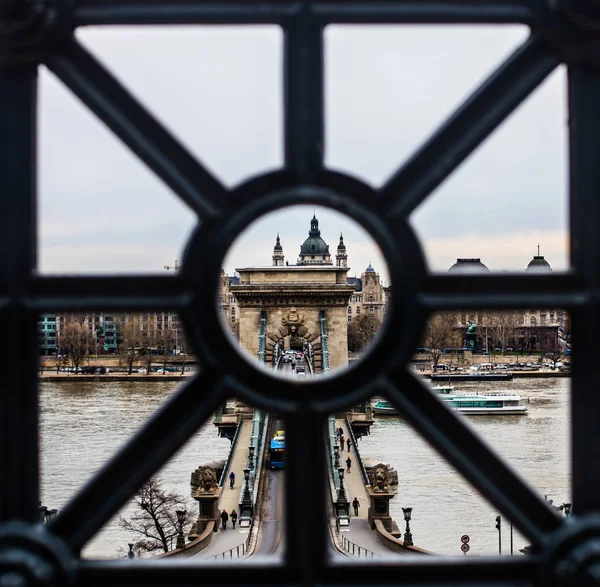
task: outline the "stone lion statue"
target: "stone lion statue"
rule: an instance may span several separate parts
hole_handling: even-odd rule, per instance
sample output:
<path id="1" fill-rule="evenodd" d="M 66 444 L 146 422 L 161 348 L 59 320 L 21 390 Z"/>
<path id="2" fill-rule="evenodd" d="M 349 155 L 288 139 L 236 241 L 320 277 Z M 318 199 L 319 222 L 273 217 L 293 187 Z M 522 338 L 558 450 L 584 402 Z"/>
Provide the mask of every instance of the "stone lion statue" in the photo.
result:
<path id="1" fill-rule="evenodd" d="M 199 481 L 199 485 L 196 493 L 211 493 L 215 491 L 218 486 L 218 481 L 214 469 L 208 466 L 200 467 Z"/>
<path id="2" fill-rule="evenodd" d="M 390 481 L 390 477 L 389 473 L 388 468 L 385 464 L 380 463 L 373 467 L 372 473 L 371 484 L 373 492 L 391 492 Z"/>

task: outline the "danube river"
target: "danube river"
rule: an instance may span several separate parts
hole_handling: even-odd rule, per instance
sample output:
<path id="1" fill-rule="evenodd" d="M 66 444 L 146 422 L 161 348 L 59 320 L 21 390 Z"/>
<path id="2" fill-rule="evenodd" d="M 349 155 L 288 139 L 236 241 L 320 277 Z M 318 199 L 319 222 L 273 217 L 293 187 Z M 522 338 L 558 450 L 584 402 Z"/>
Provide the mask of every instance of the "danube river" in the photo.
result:
<path id="1" fill-rule="evenodd" d="M 42 499 L 45 506 L 61 509 L 69 499 L 173 392 L 179 384 L 167 382 L 69 382 L 60 383 L 42 382 L 41 387 L 41 431 Z M 402 507 L 413 507 L 411 527 L 415 544 L 442 554 L 460 554 L 460 535 L 470 534 L 471 555 L 498 553 L 498 535 L 495 526 L 496 512 L 399 418 L 381 418 L 372 428 L 371 435 L 362 439 L 359 446 L 363 456 L 391 464 L 398 470 L 400 481 L 397 495 L 390 504 L 392 515 L 402 527 Z M 518 379 L 509 383 L 457 384 L 456 389 L 518 393 L 530 400 L 530 415 L 515 417 L 486 416 L 470 419 L 473 425 L 542 495 L 546 494 L 558 504 L 570 500 L 569 479 L 569 425 L 568 420 L 570 379 Z M 189 497 L 190 472 L 199 465 L 226 458 L 230 442 L 218 437 L 215 427 L 209 421 L 161 471 L 165 487 Z M 118 515 L 84 548 L 83 556 L 109 558 L 123 556 L 132 537 L 118 527 Z M 503 521 L 503 555 L 510 552 L 509 521 Z M 514 541 L 516 555 L 526 542 L 515 530 Z M 196 509 L 196 503 L 189 498 L 189 507 Z"/>

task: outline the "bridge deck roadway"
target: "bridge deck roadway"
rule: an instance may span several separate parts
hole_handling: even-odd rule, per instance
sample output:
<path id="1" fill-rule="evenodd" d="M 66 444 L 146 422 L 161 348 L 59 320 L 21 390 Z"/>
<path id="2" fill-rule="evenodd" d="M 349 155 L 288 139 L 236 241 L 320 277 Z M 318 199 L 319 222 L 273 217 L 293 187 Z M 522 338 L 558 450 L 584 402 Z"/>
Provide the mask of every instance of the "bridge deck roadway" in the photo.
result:
<path id="1" fill-rule="evenodd" d="M 229 515 L 234 508 L 239 515 L 239 504 L 240 494 L 244 484 L 244 477 L 243 470 L 246 466 L 252 429 L 252 421 L 243 419 L 230 465 L 226 472 L 224 485 L 221 497 L 218 504 L 220 510 L 226 510 Z M 220 519 L 218 523 L 219 529 L 214 535 L 208 547 L 197 554 L 201 559 L 216 555 L 242 544 L 247 539 L 248 529 L 239 529 L 238 524 L 233 531 L 231 519 L 227 522 L 227 529 L 222 531 Z M 234 488 L 229 489 L 229 475 L 232 470 L 236 477 Z"/>
<path id="2" fill-rule="evenodd" d="M 367 521 L 370 502 L 364 483 L 354 446 L 349 453 L 345 444 L 344 452 L 340 451 L 340 464 L 346 469 L 346 461 L 349 456 L 352 462 L 351 472 L 344 475 L 350 503 L 357 497 L 360 505 L 358 517 L 354 517 L 354 512 L 351 505 L 351 518 L 350 527 L 341 529 L 341 531 L 345 537 L 356 544 L 382 556 L 388 556 L 393 553 L 377 540 L 376 532 L 370 529 Z M 343 433 L 346 440 L 350 437 L 348 428 L 344 419 L 336 419 L 336 428 L 343 428 Z"/>

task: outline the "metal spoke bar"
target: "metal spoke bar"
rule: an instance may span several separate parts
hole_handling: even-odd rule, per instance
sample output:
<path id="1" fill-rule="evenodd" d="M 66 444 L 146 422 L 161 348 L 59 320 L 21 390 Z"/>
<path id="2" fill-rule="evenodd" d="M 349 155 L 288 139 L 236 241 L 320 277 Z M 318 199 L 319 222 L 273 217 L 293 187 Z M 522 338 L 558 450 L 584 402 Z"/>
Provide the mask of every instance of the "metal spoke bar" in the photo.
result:
<path id="1" fill-rule="evenodd" d="M 600 397 L 594 391 L 600 375 L 600 342 L 595 334 L 600 326 L 600 301 L 598 294 L 600 287 L 600 232 L 594 220 L 600 213 L 600 169 L 598 156 L 600 152 L 600 117 L 598 111 L 600 96 L 600 68 L 596 65 L 571 65 L 568 72 L 569 94 L 570 165 L 570 224 L 572 264 L 583 274 L 587 286 L 594 295 L 589 299 L 588 304 L 575 312 L 572 317 L 573 326 L 572 339 L 576 354 L 573 361 L 572 394 L 572 449 L 573 506 L 576 513 L 600 511 L 600 470 L 597 464 L 600 460 L 600 444 L 595 439 L 598 433 L 598 416 L 600 412 Z"/>
<path id="2" fill-rule="evenodd" d="M 123 2 L 111 0 L 76 0 L 74 15 L 75 25 L 148 25 L 205 24 L 278 24 L 298 12 L 298 2 L 284 1 L 247 0 L 243 2 L 230 0 L 212 1 L 166 0 L 132 0 Z"/>
<path id="3" fill-rule="evenodd" d="M 91 537 L 125 505 L 139 487 L 159 469 L 191 436 L 210 416 L 223 401 L 224 385 L 214 373 L 202 373 L 185 383 L 179 390 L 78 493 L 61 511 L 52 525 L 52 531 L 62 537 L 75 553 L 79 551 Z"/>
<path id="4" fill-rule="evenodd" d="M 323 105 L 324 101 L 323 64 L 323 28 L 305 9 L 285 30 L 284 53 L 285 150 L 285 160 L 287 168 L 296 172 L 302 181 L 309 182 L 322 168 L 323 163 L 324 119 Z"/>
<path id="5" fill-rule="evenodd" d="M 26 288 L 27 306 L 40 311 L 80 311 L 84 310 L 113 311 L 140 311 L 161 310 L 180 311 L 187 303 L 191 295 L 182 275 L 174 276 L 134 276 L 46 277 L 35 278 Z"/>
<path id="6" fill-rule="evenodd" d="M 513 275 L 507 274 L 469 275 L 467 280 L 464 275 L 434 274 L 426 277 L 421 287 L 420 302 L 430 310 L 464 309 L 521 309 L 531 307 L 555 307 L 567 309 L 583 305 L 590 296 L 585 292 L 582 278 L 573 274 L 533 275 Z"/>
<path id="7" fill-rule="evenodd" d="M 543 542 L 544 535 L 557 528 L 561 522 L 542 500 L 517 474 L 467 423 L 454 414 L 411 374 L 400 368 L 394 375 L 394 381 L 389 383 L 387 393 L 392 401 L 414 428 L 418 432 L 486 498 L 513 522 L 515 526 L 535 544 Z"/>
<path id="8" fill-rule="evenodd" d="M 496 71 L 478 89 L 387 182 L 382 189 L 382 194 L 394 215 L 407 216 L 466 159 L 551 72 L 560 62 L 559 58 L 545 40 L 538 36 L 532 36 Z"/>
<path id="9" fill-rule="evenodd" d="M 7 296 L 0 312 L 0 326 L 4 335 L 0 344 L 0 350 L 5 358 L 14 357 L 14 363 L 4 371 L 0 394 L 0 464 L 2 471 L 0 486 L 0 520 L 21 519 L 33 522 L 39 521 L 38 496 L 38 454 L 37 339 L 37 316 L 26 309 L 22 299 L 23 286 L 36 267 L 36 114 L 37 72 L 35 67 L 0 67 L 0 216 L 2 223 L 0 234 L 0 282 Z"/>
<path id="10" fill-rule="evenodd" d="M 286 518 L 285 530 L 286 558 L 294 580 L 300 581 L 305 585 L 314 584 L 316 580 L 315 571 L 323 567 L 329 542 L 326 532 L 326 523 L 328 516 L 325 505 L 326 469 L 322 439 L 327 419 L 314 412 L 306 404 L 302 404 L 286 421 L 286 502 L 285 506 Z"/>
<path id="11" fill-rule="evenodd" d="M 539 571 L 539 562 L 535 556 L 494 558 L 478 557 L 458 557 L 436 558 L 427 556 L 417 557 L 399 557 L 392 555 L 378 559 L 376 564 L 355 560 L 327 565 L 322 572 L 320 582 L 351 587 L 368 584 L 372 584 L 374 571 L 377 575 L 377 584 L 393 585 L 422 584 L 433 582 L 437 585 L 520 585 L 535 584 Z M 285 568 L 274 566 L 274 561 L 264 558 L 259 562 L 251 558 L 226 567 L 226 573 L 222 564 L 193 563 L 193 559 L 188 558 L 175 561 L 136 561 L 81 561 L 76 584 L 80 587 L 130 587 L 134 582 L 154 587 L 197 586 L 197 577 L 201 572 L 204 584 L 217 584 L 232 587 L 247 587 L 250 576 L 255 584 L 279 585 L 286 584 L 292 587 L 296 584 Z M 342 571 L 349 571 L 352 577 L 342 578 Z"/>
<path id="12" fill-rule="evenodd" d="M 205 1 L 131 0 L 122 3 L 114 0 L 76 0 L 75 13 L 75 25 L 109 25 L 124 24 L 128 25 L 219 24 L 279 24 L 298 13 L 300 3 L 296 1 L 284 1 L 246 0 L 242 2 L 229 0 L 217 1 Z M 425 0 L 421 1 L 409 0 L 362 2 L 344 0 L 331 0 L 323 2 L 305 2 L 323 23 L 358 23 L 362 24 L 423 23 L 513 23 L 532 24 L 535 20 L 535 12 L 532 7 L 533 3 L 526 0 Z"/>
<path id="13" fill-rule="evenodd" d="M 227 192 L 220 182 L 206 169 L 129 93 L 99 61 L 73 38 L 62 51 L 50 57 L 46 63 L 53 73 L 83 101 L 113 132 L 202 218 L 212 217 L 218 214 L 226 204 Z"/>

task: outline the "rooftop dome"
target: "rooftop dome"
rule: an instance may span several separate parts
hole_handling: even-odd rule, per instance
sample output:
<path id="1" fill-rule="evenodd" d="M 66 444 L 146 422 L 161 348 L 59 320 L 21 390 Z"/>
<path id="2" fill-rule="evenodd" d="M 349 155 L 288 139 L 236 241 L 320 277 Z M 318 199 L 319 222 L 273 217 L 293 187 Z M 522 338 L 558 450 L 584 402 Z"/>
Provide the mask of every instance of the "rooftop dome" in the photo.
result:
<path id="1" fill-rule="evenodd" d="M 308 237 L 301 246 L 300 252 L 300 256 L 329 255 L 329 247 L 321 237 L 319 228 L 318 227 L 318 220 L 314 214 L 311 222 L 311 226 Z"/>
<path id="2" fill-rule="evenodd" d="M 274 251 L 281 251 L 283 250 L 281 244 L 280 245 L 280 240 L 279 233 L 277 233 L 276 242 L 276 243 L 274 247 Z"/>
<path id="3" fill-rule="evenodd" d="M 463 273 L 486 273 L 490 271 L 489 268 L 482 263 L 481 262 L 480 258 L 459 258 L 456 263 L 449 268 L 448 272 Z"/>
<path id="4" fill-rule="evenodd" d="M 529 263 L 526 270 L 528 272 L 552 272 L 552 269 L 549 263 L 545 260 L 544 256 L 536 255 Z"/>
<path id="5" fill-rule="evenodd" d="M 365 271 L 367 273 L 376 272 L 369 261 L 369 264 Z"/>

